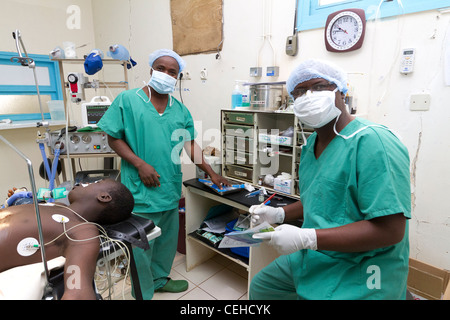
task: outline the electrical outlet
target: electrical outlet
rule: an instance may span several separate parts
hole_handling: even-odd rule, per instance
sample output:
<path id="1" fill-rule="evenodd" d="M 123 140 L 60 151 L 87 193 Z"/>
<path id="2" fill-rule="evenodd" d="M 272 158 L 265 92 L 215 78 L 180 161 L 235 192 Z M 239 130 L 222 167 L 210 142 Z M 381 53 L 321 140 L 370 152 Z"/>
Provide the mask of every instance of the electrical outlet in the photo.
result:
<path id="1" fill-rule="evenodd" d="M 206 68 L 204 68 L 204 69 L 200 71 L 200 79 L 203 80 L 207 80 L 208 76 L 208 72 Z"/>
<path id="2" fill-rule="evenodd" d="M 427 93 L 418 93 L 414 94 L 411 94 L 410 101 L 410 110 L 413 111 L 428 111 L 430 107 L 431 97 L 431 95 Z"/>
<path id="3" fill-rule="evenodd" d="M 250 70 L 250 77 L 261 77 L 262 75 L 262 67 L 251 67 Z"/>
<path id="4" fill-rule="evenodd" d="M 277 66 L 269 66 L 271 67 L 267 67 L 267 69 L 266 76 L 270 76 L 277 77 L 279 76 L 279 67 Z"/>
<path id="5" fill-rule="evenodd" d="M 182 80 L 191 80 L 191 76 L 189 71 L 183 71 L 182 73 L 183 75 Z"/>

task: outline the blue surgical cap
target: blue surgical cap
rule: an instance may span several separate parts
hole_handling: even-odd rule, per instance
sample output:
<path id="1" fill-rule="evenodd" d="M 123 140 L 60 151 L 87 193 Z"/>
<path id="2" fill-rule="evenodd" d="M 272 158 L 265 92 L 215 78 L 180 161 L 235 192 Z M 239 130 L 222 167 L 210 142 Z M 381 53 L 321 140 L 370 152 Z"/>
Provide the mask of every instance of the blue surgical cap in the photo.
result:
<path id="1" fill-rule="evenodd" d="M 345 94 L 348 90 L 347 81 L 347 74 L 339 67 L 329 62 L 316 59 L 311 59 L 303 62 L 294 69 L 287 81 L 286 86 L 287 91 L 290 95 L 297 85 L 312 79 L 322 78 L 330 82 L 335 83 L 339 91 Z"/>
<path id="2" fill-rule="evenodd" d="M 179 68 L 179 73 L 181 73 L 185 66 L 185 61 L 175 52 L 171 50 L 167 49 L 160 49 L 150 54 L 149 59 L 149 63 L 150 67 L 152 67 L 154 62 L 159 58 L 164 56 L 168 56 L 173 58 L 178 62 Z"/>

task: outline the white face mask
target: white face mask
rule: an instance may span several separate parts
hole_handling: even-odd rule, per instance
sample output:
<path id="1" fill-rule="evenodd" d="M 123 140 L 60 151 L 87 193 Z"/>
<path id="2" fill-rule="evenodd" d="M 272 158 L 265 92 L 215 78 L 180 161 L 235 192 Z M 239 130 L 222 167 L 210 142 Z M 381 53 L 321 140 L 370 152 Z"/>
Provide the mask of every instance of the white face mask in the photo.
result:
<path id="1" fill-rule="evenodd" d="M 147 84 L 151 87 L 157 92 L 161 94 L 167 94 L 171 93 L 175 90 L 175 86 L 178 80 L 170 76 L 165 73 L 157 71 L 153 69 L 152 75 L 150 80 Z"/>
<path id="2" fill-rule="evenodd" d="M 338 89 L 337 88 L 333 91 L 316 91 L 312 92 L 308 90 L 307 93 L 302 96 L 297 98 L 294 102 L 294 112 L 301 122 L 310 127 L 314 128 L 318 128 L 322 127 L 340 115 L 341 111 L 335 106 L 335 93 Z"/>

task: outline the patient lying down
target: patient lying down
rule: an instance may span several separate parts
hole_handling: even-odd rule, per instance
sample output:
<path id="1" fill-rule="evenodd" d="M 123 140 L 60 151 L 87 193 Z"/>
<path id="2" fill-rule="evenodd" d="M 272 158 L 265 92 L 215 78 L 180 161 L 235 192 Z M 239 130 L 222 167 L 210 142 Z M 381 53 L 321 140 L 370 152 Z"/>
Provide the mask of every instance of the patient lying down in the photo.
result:
<path id="1" fill-rule="evenodd" d="M 62 256 L 66 258 L 64 275 L 65 289 L 63 299 L 95 299 L 95 293 L 93 287 L 93 279 L 100 248 L 99 231 L 95 225 L 86 221 L 105 225 L 120 222 L 130 217 L 134 204 L 133 196 L 127 188 L 122 184 L 113 180 L 104 180 L 85 186 L 75 186 L 68 195 L 70 206 L 58 205 L 39 205 L 45 246 L 46 259 L 50 260 Z M 39 239 L 35 209 L 31 203 L 0 210 L 0 273 L 15 267 L 37 263 L 42 261 L 40 249 L 25 249 L 28 253 L 35 252 L 28 256 L 18 244 L 24 239 L 29 238 Z M 74 274 L 66 272 L 71 265 L 71 270 L 79 270 L 79 285 L 67 285 L 68 278 Z"/>

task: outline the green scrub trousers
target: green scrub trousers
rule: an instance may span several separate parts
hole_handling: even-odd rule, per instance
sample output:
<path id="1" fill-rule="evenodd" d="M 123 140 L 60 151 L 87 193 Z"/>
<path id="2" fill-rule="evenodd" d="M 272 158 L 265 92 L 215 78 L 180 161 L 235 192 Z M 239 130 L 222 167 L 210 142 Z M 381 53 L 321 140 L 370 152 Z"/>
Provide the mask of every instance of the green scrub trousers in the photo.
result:
<path id="1" fill-rule="evenodd" d="M 170 273 L 172 264 L 177 250 L 177 241 L 173 241 L 174 237 L 177 240 L 179 225 L 179 221 L 178 208 L 162 212 L 143 214 L 136 214 L 139 216 L 151 220 L 167 234 L 171 235 L 171 237 L 163 237 L 163 235 L 149 242 L 150 248 L 146 251 L 140 248 L 134 248 L 133 251 L 142 292 L 144 300 L 150 300 L 153 296 L 153 291 L 164 286 Z"/>
<path id="2" fill-rule="evenodd" d="M 337 227 L 363 220 L 367 220 L 392 214 L 403 213 L 407 219 L 411 218 L 411 205 L 409 157 L 406 147 L 387 129 L 376 127 L 369 127 L 348 139 L 336 136 L 317 159 L 313 153 L 317 134 L 311 135 L 302 151 L 299 172 L 300 199 L 304 208 L 304 221 L 302 227 L 320 229 Z M 250 299 L 405 299 L 409 256 L 408 220 L 403 240 L 395 245 L 366 252 L 352 253 L 325 251 L 301 250 L 292 254 L 279 257 L 254 277 L 250 287 Z M 339 133 L 348 136 L 366 126 L 375 124 L 357 117 Z"/>
<path id="3" fill-rule="evenodd" d="M 153 166 L 160 176 L 160 187 L 148 187 L 143 184 L 135 167 L 123 159 L 121 163 L 121 182 L 126 185 L 133 195 L 135 200 L 135 206 L 133 212 L 145 218 L 151 219 L 161 229 L 162 235 L 150 242 L 151 249 L 146 251 L 139 249 L 133 250 L 144 299 L 151 299 L 155 290 L 163 286 L 167 281 L 176 251 L 178 235 L 178 205 L 181 195 L 182 177 L 180 156 L 185 142 L 195 139 L 196 134 L 191 114 L 185 106 L 170 95 L 169 102 L 164 112 L 161 116 L 141 89 L 132 89 L 119 94 L 97 125 L 109 135 L 115 138 L 124 140 L 136 155 L 147 163 Z"/>

